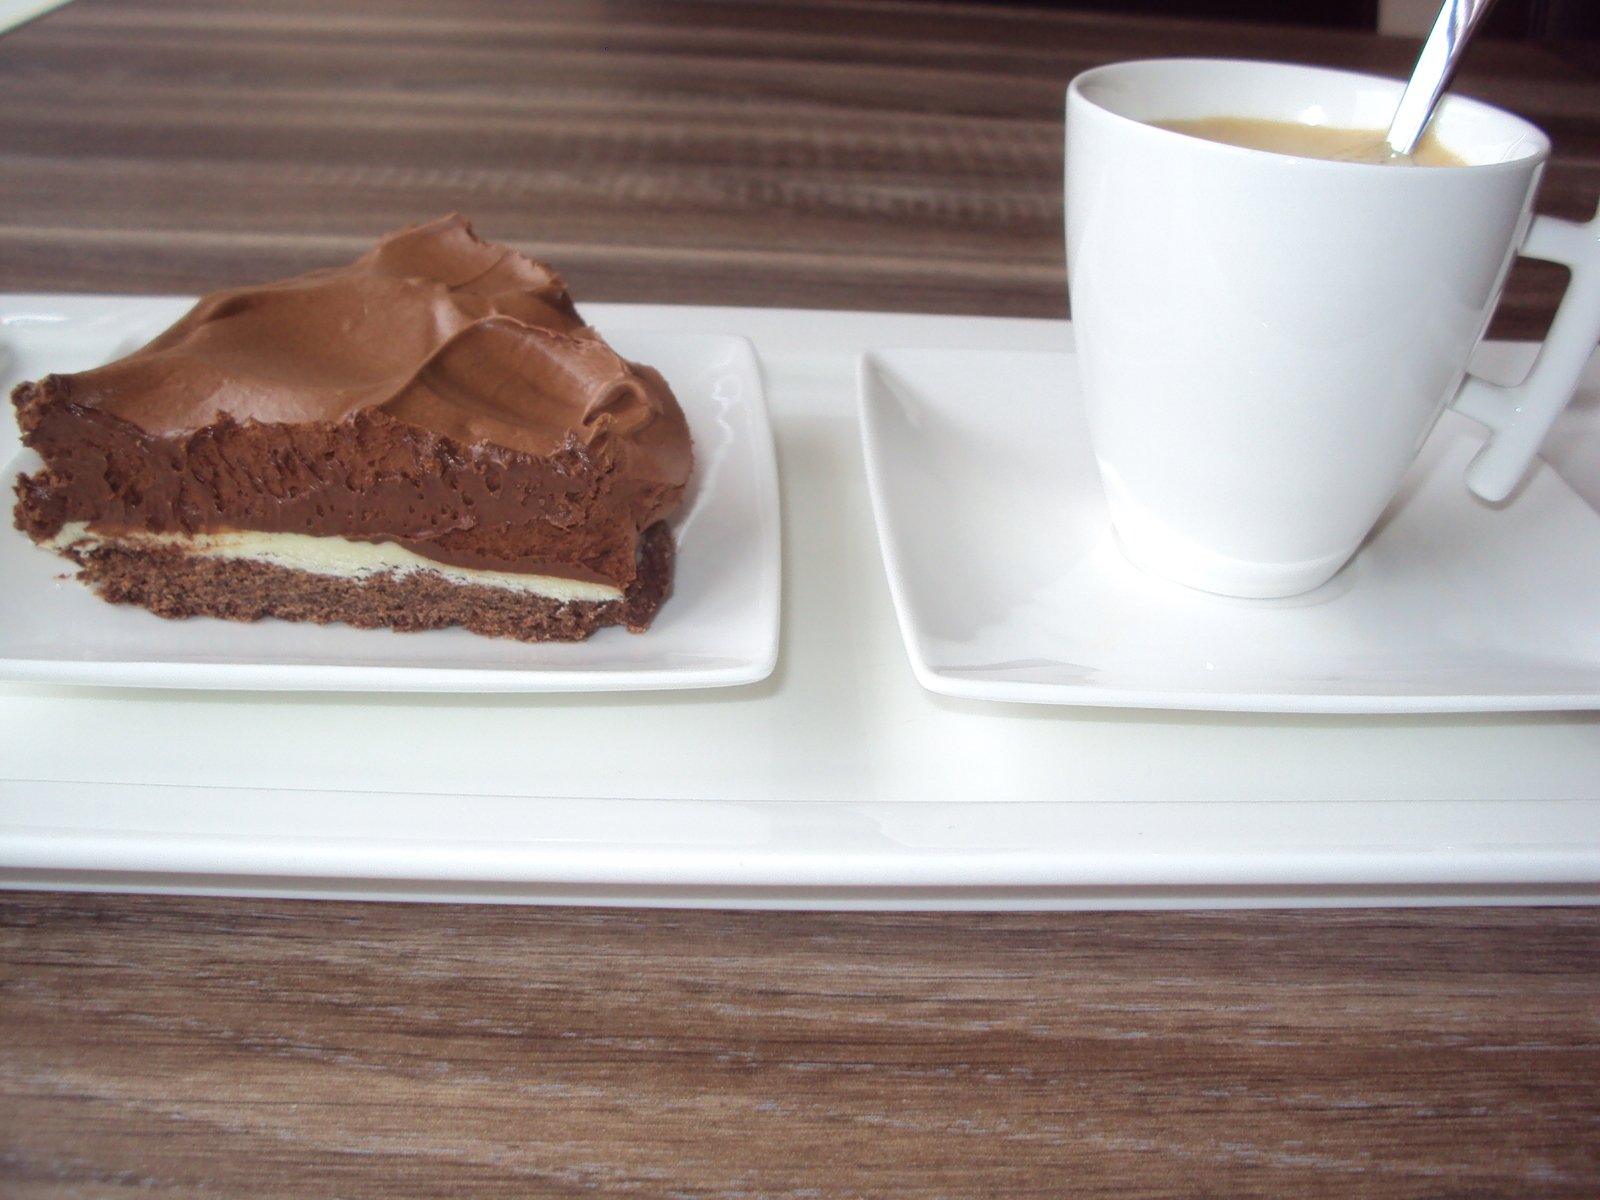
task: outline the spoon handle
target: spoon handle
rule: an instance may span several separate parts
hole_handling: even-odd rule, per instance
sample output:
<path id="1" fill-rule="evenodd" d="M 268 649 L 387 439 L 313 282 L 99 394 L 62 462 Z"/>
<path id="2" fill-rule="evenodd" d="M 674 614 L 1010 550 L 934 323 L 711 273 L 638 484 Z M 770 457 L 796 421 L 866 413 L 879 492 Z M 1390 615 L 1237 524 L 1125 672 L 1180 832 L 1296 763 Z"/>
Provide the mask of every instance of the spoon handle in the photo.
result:
<path id="1" fill-rule="evenodd" d="M 1458 65 L 1472 32 L 1486 11 L 1492 6 L 1493 0 L 1445 0 L 1424 45 L 1400 101 L 1386 138 L 1389 149 L 1395 156 L 1408 156 L 1413 151 Z"/>

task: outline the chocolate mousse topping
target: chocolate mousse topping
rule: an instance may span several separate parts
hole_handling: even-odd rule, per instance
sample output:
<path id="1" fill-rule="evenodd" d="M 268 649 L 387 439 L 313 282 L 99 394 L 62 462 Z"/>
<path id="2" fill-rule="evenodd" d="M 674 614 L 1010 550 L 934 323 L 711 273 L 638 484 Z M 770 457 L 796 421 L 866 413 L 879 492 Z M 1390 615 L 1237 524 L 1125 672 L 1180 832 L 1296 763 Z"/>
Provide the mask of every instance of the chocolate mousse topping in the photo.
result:
<path id="1" fill-rule="evenodd" d="M 19 385 L 13 396 L 25 440 L 46 464 L 18 481 L 17 524 L 38 541 L 54 537 L 69 522 L 85 522 L 99 535 L 247 530 L 393 542 L 437 562 L 463 567 L 559 576 L 627 588 L 636 576 L 640 534 L 678 507 L 692 467 L 692 445 L 683 412 L 658 372 L 623 360 L 583 323 L 560 277 L 549 267 L 477 238 L 466 221 L 454 216 L 392 233 L 353 265 L 209 295 L 151 344 L 107 366 Z"/>

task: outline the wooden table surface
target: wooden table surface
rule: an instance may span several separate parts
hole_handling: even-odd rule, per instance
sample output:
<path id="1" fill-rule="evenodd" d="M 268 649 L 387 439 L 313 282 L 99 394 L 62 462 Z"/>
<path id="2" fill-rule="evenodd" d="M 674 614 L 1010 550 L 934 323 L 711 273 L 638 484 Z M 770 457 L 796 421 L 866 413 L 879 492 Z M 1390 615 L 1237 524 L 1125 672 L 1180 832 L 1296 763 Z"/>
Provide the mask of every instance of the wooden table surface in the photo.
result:
<path id="1" fill-rule="evenodd" d="M 14 893 L 0 897 L 0 1196 L 325 1196 L 1587 1196 L 1600 1195 L 1600 916 L 1592 909 L 907 915 L 523 908 Z M 370 0 L 78 0 L 0 39 L 0 291 L 190 292 L 349 259 L 385 228 L 456 209 L 493 237 L 556 260 L 581 299 L 1065 316 L 1060 219 L 1062 87 L 1074 72 L 1105 60 L 1167 53 L 1280 57 L 1404 73 L 1416 45 L 1371 35 L 992 6 Z M 1586 218 L 1600 192 L 1600 85 L 1560 48 L 1483 42 L 1457 87 L 1526 113 L 1552 132 L 1556 148 L 1541 207 Z M 1534 337 L 1549 319 L 1561 273 L 1519 266 L 1494 332 Z"/>

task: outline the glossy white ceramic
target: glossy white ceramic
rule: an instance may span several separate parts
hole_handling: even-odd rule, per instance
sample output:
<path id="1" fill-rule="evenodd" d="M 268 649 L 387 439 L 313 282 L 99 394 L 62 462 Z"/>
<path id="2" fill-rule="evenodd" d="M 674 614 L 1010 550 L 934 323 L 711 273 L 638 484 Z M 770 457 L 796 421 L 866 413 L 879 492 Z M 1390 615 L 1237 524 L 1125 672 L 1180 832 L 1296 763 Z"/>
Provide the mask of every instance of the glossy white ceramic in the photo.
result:
<path id="1" fill-rule="evenodd" d="M 997 701 L 1287 712 L 1401 712 L 1596 708 L 1600 697 L 1600 516 L 1547 465 L 1540 465 L 1514 503 L 1493 508 L 1460 486 L 1460 471 L 1483 441 L 1473 425 L 1453 415 L 1430 442 L 1362 553 L 1332 580 L 1313 592 L 1285 599 L 1241 599 L 1199 592 L 1134 567 L 1113 545 L 1070 354 L 884 350 L 863 358 L 860 387 L 865 458 L 886 568 L 908 654 L 924 687 L 950 695 Z"/>
<path id="2" fill-rule="evenodd" d="M 1112 521 L 1127 556 L 1148 569 L 1205 590 L 1254 598 L 1296 594 L 1322 584 L 1351 556 L 1391 498 L 1447 401 L 1496 431 L 1466 474 L 1473 491 L 1496 502 L 1515 490 L 1600 335 L 1600 223 L 1582 226 L 1531 215 L 1532 202 L 1549 146 L 1543 133 L 1520 118 L 1460 97 L 1447 98 L 1433 124 L 1440 141 L 1470 165 L 1429 169 L 1326 161 L 1245 149 L 1159 129 L 1151 121 L 1227 115 L 1375 130 L 1386 128 L 1401 82 L 1316 68 L 1257 62 L 1172 60 L 1123 63 L 1092 70 L 1072 81 L 1067 100 L 1066 199 L 1069 284 L 1089 426 Z M 1574 266 L 1573 282 L 1536 371 L 1512 392 L 1462 377 L 1517 249 Z"/>
<path id="3" fill-rule="evenodd" d="M 674 592 L 646 636 L 611 628 L 572 645 L 532 645 L 475 636 L 458 629 L 411 633 L 271 621 L 247 624 L 205 619 L 169 622 L 136 608 L 107 605 L 68 577 L 71 564 L 33 545 L 7 521 L 0 531 L 0 678 L 151 687 L 455 691 L 591 691 L 732 686 L 764 679 L 776 663 L 780 596 L 780 527 L 774 453 L 758 361 L 747 339 L 713 334 L 662 334 L 605 330 L 621 353 L 660 368 L 681 400 L 696 441 L 698 470 L 684 507 L 673 519 L 679 550 Z M 139 345 L 183 311 L 186 300 L 42 296 L 0 298 L 0 372 L 6 391 L 20 379 L 92 365 Z M 7 498 L 18 465 L 32 457 L 24 451 L 4 474 Z M 9 449 L 16 446 L 14 423 L 6 422 Z"/>
<path id="4" fill-rule="evenodd" d="M 858 357 L 873 346 L 956 349 L 983 355 L 1070 349 L 1064 322 L 776 310 L 584 305 L 600 327 L 685 335 L 712 330 L 748 336 L 760 350 L 779 458 L 785 554 L 782 654 L 771 677 L 743 688 L 587 694 L 472 694 L 197 691 L 0 682 L 0 886 L 428 900 L 852 908 L 1062 908 L 1600 902 L 1600 715 L 1590 713 L 1301 715 L 996 704 L 934 694 L 919 685 L 906 661 L 882 567 L 861 455 L 855 384 Z M 1573 425 L 1549 450 L 1570 478 L 1600 492 L 1596 413 L 1572 411 Z"/>

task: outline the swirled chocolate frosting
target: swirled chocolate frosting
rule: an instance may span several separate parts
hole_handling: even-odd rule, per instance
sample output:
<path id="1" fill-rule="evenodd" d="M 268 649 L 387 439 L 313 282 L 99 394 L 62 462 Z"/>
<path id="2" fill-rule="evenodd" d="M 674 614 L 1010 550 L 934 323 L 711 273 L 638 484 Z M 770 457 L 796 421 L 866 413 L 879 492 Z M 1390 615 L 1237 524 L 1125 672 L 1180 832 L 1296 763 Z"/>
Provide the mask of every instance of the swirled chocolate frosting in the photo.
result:
<path id="1" fill-rule="evenodd" d="M 392 233 L 352 265 L 209 295 L 148 346 L 103 367 L 19 386 L 14 397 L 25 439 L 46 465 L 19 482 L 18 524 L 39 541 L 78 521 L 99 532 L 195 533 L 242 529 L 390 542 L 452 566 L 561 576 L 625 587 L 634 577 L 639 534 L 679 506 L 692 466 L 691 440 L 683 412 L 658 372 L 623 360 L 582 321 L 560 277 L 550 267 L 476 237 L 467 221 L 454 216 Z"/>

